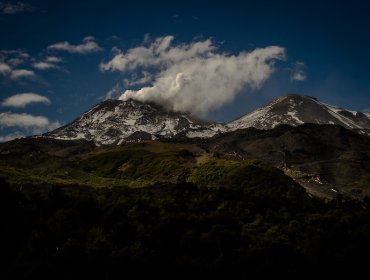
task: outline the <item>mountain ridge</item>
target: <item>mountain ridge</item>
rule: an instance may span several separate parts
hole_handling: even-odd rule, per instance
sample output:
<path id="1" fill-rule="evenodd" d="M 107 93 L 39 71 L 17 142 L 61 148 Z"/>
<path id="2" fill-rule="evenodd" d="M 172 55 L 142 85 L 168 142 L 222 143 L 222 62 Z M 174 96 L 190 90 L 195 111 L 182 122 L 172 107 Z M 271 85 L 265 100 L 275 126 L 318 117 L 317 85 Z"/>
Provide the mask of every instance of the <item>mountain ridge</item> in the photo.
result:
<path id="1" fill-rule="evenodd" d="M 320 102 L 315 97 L 296 94 L 287 94 L 289 95 L 282 96 L 263 106 L 228 123 L 229 128 L 233 129 L 234 127 L 241 128 L 253 127 L 261 129 L 270 129 L 280 124 L 286 124 L 296 126 L 305 123 L 328 124 L 338 124 L 348 129 L 357 129 L 359 130 L 370 129 L 370 118 L 363 113 L 344 109 L 340 107 Z"/>
<path id="2" fill-rule="evenodd" d="M 370 135 L 370 117 L 361 112 L 350 111 L 336 106 L 319 102 L 315 97 L 296 94 L 290 94 L 281 97 L 263 106 L 228 123 L 219 123 L 203 120 L 185 112 L 177 112 L 169 110 L 155 103 L 148 103 L 132 100 L 123 101 L 109 99 L 98 104 L 70 123 L 62 127 L 42 135 L 46 137 L 68 140 L 76 140 L 81 139 L 92 140 L 98 145 L 120 144 L 124 142 L 175 138 L 192 138 L 196 137 L 203 138 L 208 138 L 220 133 L 253 127 L 260 129 L 270 129 L 282 124 L 297 126 L 305 123 L 328 124 L 336 124 L 360 133 Z"/>

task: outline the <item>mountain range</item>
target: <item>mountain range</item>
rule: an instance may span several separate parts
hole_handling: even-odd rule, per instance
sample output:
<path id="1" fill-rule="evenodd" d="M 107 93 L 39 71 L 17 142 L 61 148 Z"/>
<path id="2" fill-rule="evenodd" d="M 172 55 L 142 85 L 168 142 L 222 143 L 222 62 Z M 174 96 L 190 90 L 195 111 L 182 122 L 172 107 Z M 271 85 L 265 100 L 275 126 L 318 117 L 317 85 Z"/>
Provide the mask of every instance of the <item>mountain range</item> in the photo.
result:
<path id="1" fill-rule="evenodd" d="M 46 182 L 66 184 L 75 183 L 94 186 L 124 184 L 136 187 L 149 185 L 158 181 L 168 182 L 189 181 L 194 171 L 205 162 L 217 158 L 242 162 L 250 160 L 258 160 L 280 170 L 302 186 L 312 195 L 330 199 L 340 196 L 361 199 L 370 194 L 370 139 L 368 135 L 370 130 L 370 122 L 369 115 L 322 103 L 313 97 L 291 94 L 280 98 L 254 111 L 226 124 L 216 123 L 202 120 L 187 113 L 170 111 L 157 104 L 134 101 L 107 100 L 97 105 L 69 124 L 43 135 L 10 141 L 0 145 L 0 174 L 18 183 L 23 183 L 31 179 L 37 182 Z"/>
<path id="2" fill-rule="evenodd" d="M 84 139 L 93 141 L 99 145 L 120 144 L 124 142 L 184 137 L 189 138 L 208 138 L 218 134 L 251 127 L 262 129 L 271 129 L 279 125 L 284 124 L 295 126 L 306 123 L 321 124 L 336 124 L 363 134 L 368 134 L 370 130 L 370 116 L 360 112 L 351 111 L 319 102 L 316 98 L 302 95 L 291 94 L 282 97 L 254 111 L 226 124 L 216 123 L 202 120 L 187 113 L 170 111 L 159 105 L 151 103 L 144 103 L 132 100 L 125 101 L 115 100 L 106 100 L 97 105 L 69 124 L 46 134 L 44 136 L 57 139 L 70 140 Z"/>

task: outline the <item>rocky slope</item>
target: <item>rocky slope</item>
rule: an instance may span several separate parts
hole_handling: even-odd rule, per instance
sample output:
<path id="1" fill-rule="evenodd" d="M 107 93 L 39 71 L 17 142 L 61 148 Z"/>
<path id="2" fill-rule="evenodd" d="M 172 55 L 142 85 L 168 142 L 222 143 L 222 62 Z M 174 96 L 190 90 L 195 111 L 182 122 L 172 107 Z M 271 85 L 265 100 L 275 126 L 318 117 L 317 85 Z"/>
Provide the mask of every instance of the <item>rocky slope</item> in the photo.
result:
<path id="1" fill-rule="evenodd" d="M 210 152 L 229 159 L 240 160 L 258 159 L 268 163 L 282 170 L 288 175 L 295 179 L 311 193 L 320 196 L 331 198 L 341 194 L 353 197 L 366 195 L 370 196 L 370 137 L 355 132 L 338 125 L 304 124 L 296 127 L 281 125 L 269 130 L 260 130 L 253 128 L 249 128 L 220 134 L 211 138 L 198 141 Z"/>

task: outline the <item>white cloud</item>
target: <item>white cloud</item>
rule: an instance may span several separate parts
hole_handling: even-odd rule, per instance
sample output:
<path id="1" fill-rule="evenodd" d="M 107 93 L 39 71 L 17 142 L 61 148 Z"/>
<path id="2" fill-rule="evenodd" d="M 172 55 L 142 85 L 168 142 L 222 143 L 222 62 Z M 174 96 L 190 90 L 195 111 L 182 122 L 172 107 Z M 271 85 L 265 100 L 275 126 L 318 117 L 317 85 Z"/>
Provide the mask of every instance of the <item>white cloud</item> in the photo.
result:
<path id="1" fill-rule="evenodd" d="M 72 53 L 85 54 L 97 52 L 104 50 L 95 42 L 95 38 L 92 36 L 87 36 L 82 40 L 82 44 L 77 45 L 73 45 L 66 41 L 65 42 L 61 42 L 48 46 L 48 49 L 52 50 L 65 51 Z"/>
<path id="2" fill-rule="evenodd" d="M 291 78 L 292 81 L 305 81 L 307 77 L 306 78 L 306 74 L 302 71 L 294 71 L 296 72 L 292 73 Z"/>
<path id="3" fill-rule="evenodd" d="M 12 69 L 11 68 L 9 65 L 3 62 L 0 62 L 0 74 L 2 75 L 6 75 L 10 73 Z"/>
<path id="4" fill-rule="evenodd" d="M 153 73 L 150 80 L 147 76 L 148 81 L 153 80 L 152 84 L 137 90 L 126 90 L 119 99 L 126 100 L 130 98 L 142 101 L 149 101 L 159 103 L 173 110 L 188 111 L 198 115 L 204 115 L 209 111 L 220 107 L 232 101 L 239 92 L 244 89 L 252 90 L 257 89 L 270 77 L 274 70 L 274 62 L 285 58 L 285 49 L 276 45 L 257 49 L 251 52 L 241 52 L 236 55 L 231 55 L 220 52 L 211 40 L 197 41 L 188 44 L 184 43 L 173 45 L 174 36 L 159 37 L 147 46 L 141 46 L 130 49 L 126 52 L 116 51 L 115 55 L 110 61 L 100 64 L 101 71 L 112 71 L 148 73 Z"/>
<path id="5" fill-rule="evenodd" d="M 15 69 L 14 71 L 13 69 L 10 75 L 10 78 L 14 80 L 16 80 L 24 78 L 32 78 L 36 77 L 34 71 L 23 69 Z"/>
<path id="6" fill-rule="evenodd" d="M 62 62 L 64 61 L 60 58 L 55 56 L 47 56 L 41 61 L 36 62 L 32 63 L 32 65 L 35 69 L 42 70 L 57 69 L 61 69 L 61 67 L 57 64 Z"/>
<path id="7" fill-rule="evenodd" d="M 15 138 L 21 137 L 32 134 L 32 135 L 45 133 L 45 132 L 53 130 L 60 127 L 62 125 L 58 121 L 50 122 L 49 119 L 43 116 L 35 116 L 30 114 L 24 113 L 21 114 L 6 112 L 0 114 L 0 129 L 4 128 L 13 130 L 13 132 L 9 134 L 4 136 L 0 136 L 0 141 L 8 141 Z M 14 129 L 18 129 L 15 132 Z"/>
<path id="8" fill-rule="evenodd" d="M 0 2 L 0 12 L 2 12 L 4 14 L 12 15 L 16 14 L 20 12 L 30 12 L 34 10 L 33 6 L 30 5 L 30 4 L 23 2 L 19 1 L 13 4 L 8 2 L 4 3 L 5 2 Z"/>
<path id="9" fill-rule="evenodd" d="M 28 128 L 39 129 L 45 131 L 50 129 L 54 129 L 60 126 L 60 122 L 50 122 L 47 117 L 41 116 L 36 116 L 25 113 L 21 113 L 21 114 L 16 113 L 2 112 L 4 113 L 0 113 L 0 127 L 11 127 Z"/>
<path id="10" fill-rule="evenodd" d="M 23 108 L 30 104 L 35 103 L 39 103 L 50 104 L 51 102 L 47 97 L 34 93 L 21 93 L 14 95 L 7 98 L 0 104 L 3 106 L 12 107 Z"/>
<path id="11" fill-rule="evenodd" d="M 10 57 L 16 57 L 24 59 L 28 59 L 30 57 L 28 53 L 23 49 L 14 49 L 12 50 L 0 50 L 0 60 L 3 60 Z"/>
<path id="12" fill-rule="evenodd" d="M 36 62 L 32 64 L 33 67 L 39 70 L 58 69 L 59 67 L 59 66 L 52 63 L 46 62 Z"/>
<path id="13" fill-rule="evenodd" d="M 25 63 L 30 57 L 28 53 L 21 49 L 14 50 L 0 50 L 0 75 L 2 75 L 13 80 L 17 80 L 25 78 L 33 78 L 37 76 L 33 71 L 25 69 L 15 69 L 18 65 Z"/>
<path id="14" fill-rule="evenodd" d="M 58 63 L 63 62 L 62 58 L 61 58 L 54 56 L 47 56 L 45 59 L 46 62 L 53 63 Z"/>
<path id="15" fill-rule="evenodd" d="M 152 81 L 154 77 L 153 76 L 152 74 L 146 71 L 142 71 L 141 76 L 136 75 L 135 73 L 132 75 L 131 75 L 130 79 L 127 79 L 127 78 L 123 80 L 125 86 L 134 86 L 146 84 Z"/>
<path id="16" fill-rule="evenodd" d="M 94 41 L 97 39 L 93 36 L 88 36 L 84 37 L 82 41 L 86 43 L 87 42 Z"/>
<path id="17" fill-rule="evenodd" d="M 114 48 L 115 56 L 109 62 L 100 64 L 101 71 L 122 71 L 133 70 L 139 67 L 158 66 L 168 66 L 175 63 L 196 57 L 206 56 L 212 54 L 215 49 L 210 39 L 198 42 L 194 42 L 190 44 L 183 44 L 170 48 L 170 44 L 174 40 L 173 36 L 159 37 L 152 43 L 148 47 L 142 46 L 130 49 L 125 53 L 121 52 L 118 48 Z M 147 36 L 145 41 L 149 40 Z"/>
<path id="18" fill-rule="evenodd" d="M 296 62 L 293 67 L 291 71 L 291 77 L 290 75 L 291 81 L 295 81 L 300 82 L 305 81 L 307 78 L 307 76 L 305 72 L 306 66 L 303 62 Z"/>
<path id="19" fill-rule="evenodd" d="M 19 65 L 24 63 L 24 60 L 19 58 L 12 58 L 8 60 L 7 63 L 14 67 L 18 66 Z"/>
<path id="20" fill-rule="evenodd" d="M 12 67 L 16 67 L 19 65 L 24 63 L 30 57 L 28 53 L 25 50 L 21 49 L 16 49 L 14 50 L 0 50 L 0 62 L 5 63 L 9 66 Z"/>

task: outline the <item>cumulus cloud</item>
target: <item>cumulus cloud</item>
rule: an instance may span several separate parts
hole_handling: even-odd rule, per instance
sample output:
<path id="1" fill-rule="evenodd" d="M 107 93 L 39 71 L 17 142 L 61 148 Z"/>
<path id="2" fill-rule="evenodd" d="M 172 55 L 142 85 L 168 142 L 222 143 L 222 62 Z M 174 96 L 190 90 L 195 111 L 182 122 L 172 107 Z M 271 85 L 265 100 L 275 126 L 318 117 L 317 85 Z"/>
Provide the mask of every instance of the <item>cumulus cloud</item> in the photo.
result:
<path id="1" fill-rule="evenodd" d="M 70 53 L 85 54 L 87 54 L 102 51 L 103 49 L 95 42 L 95 38 L 92 36 L 88 36 L 83 39 L 81 44 L 77 45 L 73 45 L 66 41 L 65 42 L 61 42 L 48 46 L 48 50 L 66 51 Z"/>
<path id="2" fill-rule="evenodd" d="M 0 2 L 0 12 L 4 14 L 13 15 L 22 12 L 30 12 L 34 10 L 33 6 L 29 4 L 24 2 L 19 1 L 15 3 L 4 2 Z"/>
<path id="3" fill-rule="evenodd" d="M 35 116 L 30 114 L 24 113 L 19 114 L 17 113 L 4 112 L 0 114 L 0 128 L 6 127 L 10 127 L 29 128 L 35 129 L 38 131 L 46 131 L 57 128 L 61 125 L 58 121 L 54 122 L 50 122 L 47 117 L 41 116 Z"/>
<path id="4" fill-rule="evenodd" d="M 10 74 L 10 78 L 14 80 L 17 80 L 25 78 L 32 78 L 36 77 L 36 73 L 35 75 L 34 71 L 25 69 L 14 69 L 16 70 L 12 70 Z"/>
<path id="5" fill-rule="evenodd" d="M 33 103 L 37 103 L 50 104 L 51 102 L 47 97 L 34 93 L 20 93 L 9 97 L 4 100 L 1 104 L 3 106 L 21 108 L 23 108 Z"/>
<path id="6" fill-rule="evenodd" d="M 305 81 L 307 78 L 307 76 L 305 72 L 306 66 L 303 62 L 296 62 L 293 67 L 292 69 L 290 79 L 291 77 L 291 81 L 295 81 L 300 82 Z"/>
<path id="7" fill-rule="evenodd" d="M 118 98 L 122 100 L 133 99 L 154 102 L 161 104 L 172 110 L 188 111 L 198 115 L 204 115 L 209 111 L 220 107 L 232 101 L 238 93 L 245 89 L 253 90 L 257 89 L 270 77 L 274 70 L 274 62 L 285 59 L 285 49 L 278 46 L 272 46 L 256 49 L 250 52 L 241 52 L 236 55 L 232 55 L 220 52 L 212 40 L 194 41 L 190 43 L 174 44 L 174 36 L 167 36 L 158 38 L 146 45 L 133 48 L 123 52 L 116 48 L 114 57 L 109 61 L 100 64 L 100 71 L 119 71 L 128 74 L 132 72 L 142 74 L 138 80 L 142 78 L 146 81 L 153 81 L 149 85 L 138 90 L 127 90 Z M 147 73 L 152 73 L 150 78 L 146 77 Z"/>

